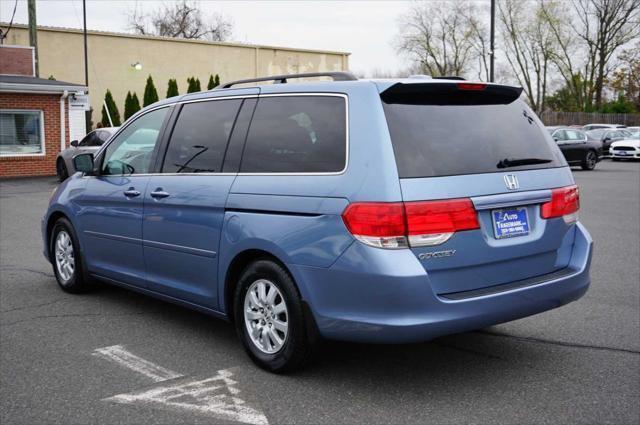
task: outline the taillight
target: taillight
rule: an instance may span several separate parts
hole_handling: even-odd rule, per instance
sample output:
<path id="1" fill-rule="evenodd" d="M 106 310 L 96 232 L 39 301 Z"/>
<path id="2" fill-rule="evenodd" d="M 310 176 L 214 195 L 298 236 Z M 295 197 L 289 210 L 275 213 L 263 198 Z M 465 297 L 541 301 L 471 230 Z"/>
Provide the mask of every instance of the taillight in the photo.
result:
<path id="1" fill-rule="evenodd" d="M 405 235 L 406 224 L 403 203 L 353 203 L 346 208 L 342 215 L 344 223 L 351 234 L 365 244 L 382 248 L 403 248 L 408 247 Z"/>
<path id="2" fill-rule="evenodd" d="M 476 211 L 470 199 L 449 199 L 451 200 L 397 203 L 356 203 L 349 205 L 343 214 L 343 219 L 348 230 L 359 240 L 365 244 L 382 248 L 399 248 L 437 245 L 445 242 L 457 231 L 479 229 Z"/>
<path id="3" fill-rule="evenodd" d="M 579 197 L 579 191 L 577 186 L 574 185 L 552 190 L 552 200 L 541 205 L 541 217 L 547 219 L 557 217 L 563 217 L 564 221 L 569 224 L 577 221 L 579 206 L 580 208 Z"/>
<path id="4" fill-rule="evenodd" d="M 458 83 L 457 86 L 459 90 L 464 90 L 481 91 L 486 89 L 486 84 L 480 83 Z"/>

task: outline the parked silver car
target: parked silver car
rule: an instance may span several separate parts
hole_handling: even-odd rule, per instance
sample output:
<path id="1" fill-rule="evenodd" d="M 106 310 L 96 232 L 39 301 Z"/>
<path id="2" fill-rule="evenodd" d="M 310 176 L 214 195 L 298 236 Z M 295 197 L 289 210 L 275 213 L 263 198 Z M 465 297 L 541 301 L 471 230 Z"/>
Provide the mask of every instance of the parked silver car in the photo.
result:
<path id="1" fill-rule="evenodd" d="M 63 181 L 76 171 L 73 162 L 73 157 L 81 153 L 97 151 L 103 143 L 111 137 L 120 127 L 103 127 L 89 132 L 81 141 L 73 140 L 70 148 L 66 149 L 59 153 L 56 162 L 56 169 L 59 180 Z"/>

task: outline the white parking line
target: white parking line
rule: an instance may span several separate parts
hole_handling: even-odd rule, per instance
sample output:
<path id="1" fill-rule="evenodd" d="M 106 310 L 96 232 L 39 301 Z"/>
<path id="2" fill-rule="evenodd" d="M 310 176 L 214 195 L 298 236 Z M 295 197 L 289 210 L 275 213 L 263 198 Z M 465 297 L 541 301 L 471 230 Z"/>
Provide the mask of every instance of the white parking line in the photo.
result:
<path id="1" fill-rule="evenodd" d="M 103 400 L 119 403 L 145 405 L 152 407 L 166 408 L 213 416 L 219 419 L 235 421 L 248 424 L 261 425 L 268 425 L 268 420 L 263 413 L 247 405 L 245 401 L 238 397 L 240 390 L 234 386 L 238 383 L 231 378 L 233 373 L 228 370 L 219 370 L 216 376 L 201 380 L 192 379 L 186 382 L 161 385 L 150 389 L 113 396 Z"/>
<path id="2" fill-rule="evenodd" d="M 183 376 L 182 374 L 169 370 L 137 356 L 129 352 L 120 345 L 115 345 L 94 350 L 93 355 L 115 362 L 125 367 L 147 376 L 157 382 L 178 378 Z"/>
<path id="3" fill-rule="evenodd" d="M 179 410 L 211 416 L 221 419 L 256 425 L 268 425 L 268 420 L 262 412 L 249 406 L 238 396 L 241 391 L 237 387 L 237 382 L 232 379 L 233 374 L 229 369 L 218 370 L 215 376 L 205 379 L 186 378 L 181 380 L 156 386 L 152 388 L 113 396 L 103 399 L 107 401 L 126 404 L 134 404 L 173 410 Z M 160 382 L 183 377 L 182 374 L 169 370 L 137 356 L 129 352 L 121 344 L 94 350 L 93 355 L 119 364 L 127 368 L 151 378 L 156 382 Z"/>

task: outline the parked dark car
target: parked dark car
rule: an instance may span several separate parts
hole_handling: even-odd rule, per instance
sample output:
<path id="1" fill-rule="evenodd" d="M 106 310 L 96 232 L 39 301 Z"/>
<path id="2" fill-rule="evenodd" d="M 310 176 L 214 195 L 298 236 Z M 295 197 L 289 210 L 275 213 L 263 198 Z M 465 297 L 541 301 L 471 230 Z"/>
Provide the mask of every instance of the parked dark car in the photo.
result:
<path id="1" fill-rule="evenodd" d="M 603 154 L 608 155 L 611 143 L 617 141 L 626 139 L 631 136 L 631 132 L 625 129 L 597 129 L 595 130 L 587 131 L 586 133 L 588 140 L 596 141 L 600 141 L 602 145 Z"/>
<path id="2" fill-rule="evenodd" d="M 566 160 L 571 165 L 579 165 L 585 170 L 593 170 L 603 156 L 603 145 L 601 141 L 597 140 L 589 140 L 585 132 L 574 128 L 562 127 L 547 127 L 549 132 L 558 145 Z"/>

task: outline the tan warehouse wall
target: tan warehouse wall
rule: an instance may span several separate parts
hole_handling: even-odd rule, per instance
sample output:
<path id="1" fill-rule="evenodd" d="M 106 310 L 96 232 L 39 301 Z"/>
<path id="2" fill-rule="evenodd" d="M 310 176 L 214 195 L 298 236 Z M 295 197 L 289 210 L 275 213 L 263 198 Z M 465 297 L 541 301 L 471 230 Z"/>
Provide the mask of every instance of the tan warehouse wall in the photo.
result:
<path id="1" fill-rule="evenodd" d="M 89 70 L 89 87 L 94 123 L 99 121 L 103 98 L 107 88 L 111 90 L 121 115 L 123 114 L 124 101 L 127 91 L 136 91 L 141 102 L 147 77 L 151 74 L 161 99 L 166 95 L 167 83 L 170 78 L 176 78 L 181 95 L 186 92 L 187 78 L 194 76 L 199 78 L 204 90 L 211 74 L 219 74 L 222 81 L 286 73 L 348 70 L 348 53 L 238 44 L 137 36 L 123 34 L 88 31 Z M 47 78 L 51 75 L 62 81 L 84 84 L 83 36 L 80 30 L 39 27 L 38 36 L 39 71 L 42 78 Z M 4 44 L 29 45 L 27 28 L 23 25 L 13 26 Z M 144 68 L 137 72 L 131 65 L 140 62 Z"/>

